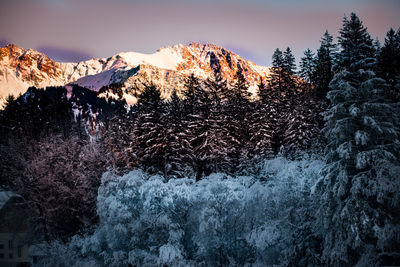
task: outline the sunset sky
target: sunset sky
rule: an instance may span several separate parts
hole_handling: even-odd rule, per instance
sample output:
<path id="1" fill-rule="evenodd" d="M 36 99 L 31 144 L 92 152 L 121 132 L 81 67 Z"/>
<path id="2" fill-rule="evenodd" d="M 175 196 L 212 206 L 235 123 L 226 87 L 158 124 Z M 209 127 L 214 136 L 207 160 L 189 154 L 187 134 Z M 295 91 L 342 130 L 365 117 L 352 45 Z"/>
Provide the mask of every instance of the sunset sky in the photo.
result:
<path id="1" fill-rule="evenodd" d="M 75 61 L 98 57 L 108 57 L 119 52 L 128 51 L 151 53 L 162 47 L 179 43 L 188 44 L 193 41 L 220 45 L 237 53 L 246 59 L 250 59 L 260 65 L 270 65 L 273 51 L 277 47 L 284 49 L 290 45 L 298 62 L 304 51 L 308 47 L 315 51 L 318 47 L 320 38 L 326 29 L 336 37 L 342 22 L 343 16 L 353 11 L 361 18 L 373 38 L 378 37 L 382 43 L 387 30 L 391 27 L 397 30 L 400 25 L 400 0 L 343 0 L 325 1 L 307 0 L 303 1 L 289 0 L 274 1 L 270 0 L 205 0 L 201 1 L 189 0 L 153 0 L 142 1 L 138 0 L 2 0 L 0 11 L 0 44 L 14 43 L 25 48 L 32 48 L 46 53 L 53 59 L 63 61 Z"/>

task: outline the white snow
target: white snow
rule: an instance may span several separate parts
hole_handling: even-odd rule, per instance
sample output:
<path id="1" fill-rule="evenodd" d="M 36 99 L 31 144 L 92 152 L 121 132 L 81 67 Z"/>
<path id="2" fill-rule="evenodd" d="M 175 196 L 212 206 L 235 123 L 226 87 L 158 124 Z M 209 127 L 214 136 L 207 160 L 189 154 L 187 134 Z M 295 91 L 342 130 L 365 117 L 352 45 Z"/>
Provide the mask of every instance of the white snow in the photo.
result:
<path id="1" fill-rule="evenodd" d="M 72 82 L 72 84 L 76 84 L 83 87 L 96 91 L 98 91 L 104 86 L 110 85 L 110 81 L 115 71 L 114 69 L 110 70 L 104 71 L 94 75 L 88 75 L 83 77 L 79 79 L 75 82 Z"/>
<path id="2" fill-rule="evenodd" d="M 116 56 L 119 56 L 124 59 L 130 66 L 135 67 L 141 64 L 147 64 L 152 65 L 159 68 L 172 70 L 176 70 L 178 64 L 183 61 L 183 58 L 175 51 L 171 49 L 164 49 L 152 54 L 145 54 L 133 52 L 125 52 L 117 54 Z"/>
<path id="3" fill-rule="evenodd" d="M 146 65 L 150 65 L 165 71 L 177 71 L 178 65 L 184 61 L 181 50 L 185 45 L 176 45 L 172 47 L 165 47 L 160 49 L 154 53 L 148 54 L 133 52 L 123 52 L 108 58 L 99 59 L 95 58 L 77 63 L 59 63 L 59 67 L 60 74 L 56 77 L 49 77 L 46 72 L 42 72 L 38 69 L 34 70 L 41 73 L 43 80 L 40 84 L 36 84 L 32 81 L 23 81 L 18 77 L 14 68 L 10 66 L 10 58 L 4 57 L 0 63 L 0 94 L 0 108 L 6 96 L 10 94 L 16 96 L 25 93 L 29 86 L 41 87 L 70 85 L 75 84 L 97 91 L 102 87 L 114 83 L 124 83 L 128 77 L 125 75 L 132 75 L 132 73 L 128 74 L 127 71 L 137 67 L 142 64 Z M 257 65 L 250 62 L 252 68 L 261 75 L 265 77 L 269 74 L 269 68 Z M 195 76 L 205 78 L 207 75 L 203 69 L 197 67 L 182 71 L 185 73 L 194 72 Z M 127 104 L 134 104 L 136 100 L 128 95 Z M 256 86 L 250 86 L 250 92 L 255 96 Z M 69 97 L 71 96 L 70 89 L 67 88 Z"/>
<path id="4" fill-rule="evenodd" d="M 131 106 L 137 103 L 137 98 L 129 94 L 124 93 L 123 96 L 123 97 L 126 101 L 129 106 Z"/>
<path id="5" fill-rule="evenodd" d="M 257 95 L 258 85 L 257 84 L 253 84 L 248 87 L 248 92 L 251 94 L 251 98 L 254 99 L 258 96 Z"/>

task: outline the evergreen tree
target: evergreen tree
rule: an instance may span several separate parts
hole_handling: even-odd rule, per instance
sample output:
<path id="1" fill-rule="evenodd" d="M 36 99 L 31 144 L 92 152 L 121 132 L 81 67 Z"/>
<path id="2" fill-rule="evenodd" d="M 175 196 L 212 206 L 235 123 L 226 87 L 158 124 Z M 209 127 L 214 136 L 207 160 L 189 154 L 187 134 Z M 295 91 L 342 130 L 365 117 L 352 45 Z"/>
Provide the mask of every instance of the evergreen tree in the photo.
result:
<path id="1" fill-rule="evenodd" d="M 397 95 L 395 87 L 396 83 L 400 80 L 400 29 L 395 33 L 394 29 L 390 29 L 387 33 L 384 46 L 381 49 L 378 55 L 377 62 L 377 75 L 385 79 L 390 86 L 390 92 L 388 92 L 392 100 L 396 100 L 396 95 Z"/>
<path id="2" fill-rule="evenodd" d="M 207 87 L 210 100 L 211 104 L 219 106 L 221 103 L 227 101 L 229 94 L 228 85 L 227 81 L 223 78 L 221 72 L 220 67 L 216 68 L 214 68 L 212 73 L 211 74 L 207 79 L 205 83 L 206 87 Z"/>
<path id="3" fill-rule="evenodd" d="M 281 152 L 286 156 L 292 158 L 301 158 L 306 152 L 318 152 L 318 145 L 323 143 L 320 133 L 322 126 L 322 116 L 320 115 L 323 110 L 323 102 L 320 101 L 313 92 L 308 92 L 299 94 L 291 98 L 290 101 L 295 102 L 290 106 L 293 107 L 285 112 L 280 124 L 282 128 L 281 136 L 282 140 L 281 142 L 282 150 Z"/>
<path id="4" fill-rule="evenodd" d="M 228 125 L 228 121 L 231 121 L 231 117 L 224 112 L 217 106 L 214 105 L 210 107 L 210 111 L 206 121 L 202 125 L 201 130 L 193 139 L 194 154 L 197 161 L 197 178 L 207 175 L 214 172 L 221 172 L 232 173 L 236 168 L 235 161 L 237 149 L 243 145 L 237 138 L 237 133 L 234 133 Z"/>
<path id="5" fill-rule="evenodd" d="M 250 156 L 255 162 L 271 157 L 275 155 L 273 139 L 274 131 L 277 125 L 277 116 L 274 103 L 272 102 L 265 102 L 263 100 L 256 102 L 254 108 L 251 113 L 249 119 L 250 120 L 249 127 L 249 133 L 250 137 L 249 141 L 250 147 Z"/>
<path id="6" fill-rule="evenodd" d="M 210 101 L 208 93 L 204 90 L 197 77 L 192 74 L 185 80 L 185 97 L 184 102 L 185 108 L 185 112 L 183 120 L 183 128 L 185 129 L 185 133 L 181 137 L 189 143 L 192 150 L 193 166 L 197 178 L 200 179 L 204 174 L 205 164 L 204 160 L 195 152 L 205 143 L 204 135 L 209 126 L 207 123 L 210 112 Z"/>
<path id="7" fill-rule="evenodd" d="M 137 165 L 137 159 L 133 152 L 133 145 L 132 134 L 135 124 L 134 122 L 137 117 L 137 105 L 131 108 L 128 113 L 126 106 L 126 102 L 113 100 L 111 105 L 115 108 L 114 112 L 109 113 L 106 117 L 103 118 L 103 127 L 101 127 L 100 131 L 102 135 L 102 139 L 108 149 L 109 158 L 111 158 L 110 164 L 116 171 L 125 171 Z"/>
<path id="8" fill-rule="evenodd" d="M 346 69 L 351 71 L 352 68 L 357 69 L 360 67 L 353 64 L 362 64 L 363 68 L 373 69 L 375 61 L 373 58 L 375 51 L 373 45 L 372 40 L 367 30 L 362 23 L 355 13 L 351 13 L 350 20 L 345 16 L 343 20 L 343 26 L 340 30 L 340 35 L 338 38 L 338 42 L 340 46 L 340 50 L 337 56 L 337 63 L 335 66 L 335 71 L 340 71 Z"/>
<path id="9" fill-rule="evenodd" d="M 184 92 L 184 101 L 187 112 L 191 113 L 192 112 L 199 109 L 200 108 L 202 108 L 202 106 L 207 104 L 209 100 L 207 92 L 204 90 L 198 78 L 192 73 L 185 79 L 184 84 L 185 91 Z"/>
<path id="10" fill-rule="evenodd" d="M 273 137 L 275 129 L 277 126 L 277 120 L 278 116 L 276 111 L 277 109 L 277 103 L 272 90 L 264 82 L 262 77 L 258 86 L 258 92 L 259 100 L 253 104 L 253 108 L 251 111 L 249 118 L 249 131 L 250 137 L 249 141 L 250 157 L 256 162 L 274 155 L 274 148 Z"/>
<path id="11" fill-rule="evenodd" d="M 235 81 L 232 86 L 231 91 L 230 97 L 230 101 L 238 105 L 239 106 L 244 103 L 248 102 L 250 95 L 248 91 L 248 85 L 246 80 L 241 69 L 238 69 L 235 75 Z"/>
<path id="12" fill-rule="evenodd" d="M 165 131 L 164 118 L 165 113 L 163 104 L 161 98 L 161 91 L 153 84 L 145 85 L 145 90 L 140 94 L 138 101 L 138 113 L 130 139 L 133 144 L 132 150 L 133 156 L 139 166 L 142 166 L 152 173 L 164 173 L 165 154 L 167 143 L 167 136 Z"/>
<path id="13" fill-rule="evenodd" d="M 297 91 L 295 77 L 294 77 L 296 69 L 295 58 L 292 53 L 291 48 L 287 47 L 283 54 L 283 74 L 282 76 L 285 89 L 285 93 L 288 95 L 292 94 L 296 94 Z"/>
<path id="14" fill-rule="evenodd" d="M 290 100 L 295 92 L 295 80 L 292 78 L 295 70 L 294 59 L 289 46 L 283 54 L 278 48 L 275 51 L 272 58 L 273 60 L 273 65 L 271 69 L 271 77 L 269 81 L 268 88 L 271 92 L 274 102 L 274 110 L 276 114 L 278 114 L 272 137 L 272 149 L 274 154 L 278 154 L 283 142 L 283 134 L 287 126 L 285 122 L 286 113 L 290 112 L 292 102 Z"/>
<path id="15" fill-rule="evenodd" d="M 291 47 L 287 47 L 283 54 L 283 66 L 288 76 L 289 75 L 294 75 L 295 73 L 296 68 L 295 59 L 290 48 Z"/>
<path id="16" fill-rule="evenodd" d="M 227 129 L 232 140 L 231 144 L 232 148 L 230 157 L 233 166 L 238 167 L 240 163 L 246 161 L 247 157 L 247 148 L 243 146 L 243 145 L 248 143 L 249 137 L 249 118 L 248 114 L 251 109 L 251 105 L 249 101 L 250 94 L 248 91 L 248 84 L 240 68 L 236 73 L 235 77 L 236 79 L 231 89 L 231 96 L 224 108 L 225 122 L 225 126 Z"/>
<path id="17" fill-rule="evenodd" d="M 277 48 L 274 52 L 272 58 L 272 66 L 270 70 L 270 72 L 271 72 L 268 86 L 270 90 L 274 92 L 277 99 L 281 99 L 284 93 L 284 83 L 283 79 L 284 63 L 283 55 L 282 51 Z"/>
<path id="18" fill-rule="evenodd" d="M 270 102 L 273 100 L 272 95 L 270 88 L 265 84 L 264 79 L 262 76 L 260 79 L 259 85 L 258 83 L 257 94 L 258 96 L 260 101 L 265 104 Z"/>
<path id="19" fill-rule="evenodd" d="M 316 91 L 323 99 L 325 97 L 327 92 L 329 89 L 329 84 L 331 81 L 333 77 L 332 66 L 332 59 L 329 54 L 329 50 L 326 47 L 322 46 L 318 49 L 317 57 L 317 61 L 314 75 Z"/>
<path id="20" fill-rule="evenodd" d="M 177 118 L 181 118 L 183 114 L 183 105 L 182 101 L 178 95 L 176 89 L 173 89 L 170 100 L 168 103 L 168 112 L 172 115 Z"/>
<path id="21" fill-rule="evenodd" d="M 2 108 L 5 109 L 10 105 L 11 105 L 15 102 L 15 98 L 14 96 L 10 94 L 11 95 L 9 95 L 6 97 L 4 102 Z"/>
<path id="22" fill-rule="evenodd" d="M 315 231 L 323 240 L 322 261 L 328 265 L 389 265 L 394 264 L 400 243 L 398 232 L 400 228 L 398 208 L 400 201 L 400 184 L 397 180 L 400 163 L 399 123 L 395 105 L 388 100 L 384 93 L 387 87 L 385 81 L 377 77 L 371 70 L 370 58 L 373 48 L 368 34 L 357 17 L 353 13 L 349 22 L 346 18 L 340 35 L 341 54 L 341 66 L 345 69 L 336 75 L 330 84 L 331 91 L 326 95 L 332 105 L 326 113 L 326 124 L 324 130 L 327 141 L 327 166 L 324 170 L 325 177 L 318 183 L 317 193 L 321 195 L 318 211 L 316 217 Z"/>
<path id="23" fill-rule="evenodd" d="M 376 38 L 373 42 L 373 46 L 375 51 L 374 57 L 377 58 L 378 58 L 382 48 L 381 44 L 377 36 Z"/>
<path id="24" fill-rule="evenodd" d="M 164 158 L 164 168 L 163 173 L 165 178 L 178 177 L 182 177 L 186 175 L 191 175 L 193 171 L 193 160 L 194 162 L 193 151 L 190 142 L 187 138 L 189 136 L 188 129 L 183 124 L 183 105 L 182 101 L 178 96 L 174 89 L 170 100 L 167 104 L 167 113 L 164 118 L 165 122 L 165 129 L 162 130 L 166 132 L 166 144 Z"/>
<path id="25" fill-rule="evenodd" d="M 338 49 L 337 50 L 337 46 L 333 41 L 333 36 L 330 34 L 329 33 L 327 29 L 320 40 L 321 46 L 322 46 L 326 48 L 329 52 L 330 58 L 333 59 L 334 59 Z"/>
<path id="26" fill-rule="evenodd" d="M 150 110 L 156 110 L 160 108 L 162 103 L 161 94 L 160 90 L 152 83 L 149 85 L 145 85 L 145 89 L 144 90 L 140 95 L 137 102 L 139 109 Z"/>
<path id="27" fill-rule="evenodd" d="M 400 241 L 394 231 L 399 228 L 396 208 L 400 203 L 399 184 L 396 178 L 399 167 L 399 137 L 398 118 L 394 108 L 384 97 L 383 92 L 387 86 L 383 80 L 376 78 L 372 72 L 360 70 L 356 72 L 344 71 L 336 75 L 331 84 L 332 91 L 327 94 L 332 106 L 327 113 L 327 123 L 325 129 L 326 137 L 329 143 L 328 162 L 325 179 L 321 185 L 323 204 L 319 216 L 329 221 L 322 223 L 328 231 L 321 234 L 325 236 L 324 245 L 324 258 L 331 264 L 348 264 L 352 265 L 363 260 L 372 260 L 384 251 L 389 255 L 399 251 L 393 251 Z"/>
<path id="28" fill-rule="evenodd" d="M 309 85 L 309 87 L 313 87 L 314 85 L 314 76 L 316 65 L 314 54 L 310 49 L 307 49 L 304 53 L 304 57 L 302 57 L 299 66 L 300 64 L 299 76 L 305 80 Z"/>
<path id="29" fill-rule="evenodd" d="M 247 95 L 247 86 L 243 76 L 238 82 L 237 80 L 235 89 L 228 89 L 227 81 L 222 78 L 220 66 L 213 69 L 213 73 L 211 77 L 207 79 L 206 84 L 210 96 L 211 102 L 208 108 L 209 112 L 205 122 L 201 124 L 202 128 L 198 135 L 193 140 L 195 141 L 194 152 L 198 161 L 198 176 L 207 175 L 213 172 L 232 172 L 235 167 L 232 162 L 231 158 L 239 144 L 236 138 L 229 130 L 226 123 L 232 118 L 231 112 L 235 111 L 237 107 L 242 106 L 238 102 L 248 101 L 243 97 Z"/>
<path id="30" fill-rule="evenodd" d="M 313 76 L 314 83 L 317 93 L 321 98 L 325 98 L 327 92 L 329 87 L 329 84 L 333 77 L 332 67 L 335 56 L 336 47 L 333 43 L 333 37 L 326 31 L 323 36 L 321 40 L 321 44 L 319 50 L 318 48 L 315 66 L 315 70 Z"/>

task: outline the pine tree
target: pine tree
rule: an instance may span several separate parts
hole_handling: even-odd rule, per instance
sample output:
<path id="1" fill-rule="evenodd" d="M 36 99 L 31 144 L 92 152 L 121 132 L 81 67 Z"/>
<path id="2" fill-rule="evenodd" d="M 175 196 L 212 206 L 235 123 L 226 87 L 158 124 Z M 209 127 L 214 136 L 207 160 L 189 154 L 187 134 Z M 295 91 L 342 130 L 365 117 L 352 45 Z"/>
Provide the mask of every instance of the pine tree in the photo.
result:
<path id="1" fill-rule="evenodd" d="M 260 101 L 265 104 L 270 102 L 273 100 L 272 95 L 270 88 L 265 84 L 264 79 L 265 78 L 261 77 L 257 89 L 257 94 L 259 98 Z"/>
<path id="2" fill-rule="evenodd" d="M 283 125 L 281 134 L 282 138 L 282 153 L 286 156 L 292 158 L 301 158 L 306 153 L 316 152 L 318 145 L 322 143 L 320 132 L 322 124 L 322 118 L 320 114 L 323 110 L 323 102 L 320 101 L 313 92 L 308 92 L 299 94 L 291 98 L 290 101 L 294 102 L 291 106 L 292 108 L 286 111 L 281 123 Z"/>
<path id="3" fill-rule="evenodd" d="M 10 105 L 11 105 L 15 102 L 15 98 L 14 96 L 10 94 L 11 95 L 9 95 L 6 97 L 4 102 L 2 108 L 5 109 Z"/>
<path id="4" fill-rule="evenodd" d="M 221 103 L 227 101 L 229 94 L 228 85 L 227 80 L 223 79 L 220 67 L 213 69 L 213 71 L 209 77 L 207 79 L 205 83 L 207 89 L 211 104 L 219 106 Z"/>
<path id="5" fill-rule="evenodd" d="M 325 47 L 321 46 L 318 51 L 317 56 L 317 62 L 314 75 L 316 91 L 318 95 L 324 98 L 329 89 L 329 84 L 331 81 L 333 77 L 332 66 L 332 59 L 329 54 L 329 50 Z"/>
<path id="6" fill-rule="evenodd" d="M 289 46 L 283 54 L 279 49 L 276 49 L 273 55 L 273 65 L 271 69 L 271 77 L 269 81 L 268 88 L 270 90 L 274 100 L 274 110 L 276 114 L 278 114 L 272 137 L 272 149 L 274 154 L 278 154 L 282 145 L 283 139 L 283 134 L 287 125 L 285 122 L 286 113 L 290 112 L 291 108 L 291 101 L 289 101 L 295 92 L 295 83 L 293 76 L 295 70 L 294 59 Z"/>
<path id="7" fill-rule="evenodd" d="M 337 63 L 335 66 L 335 71 L 340 71 L 346 69 L 351 71 L 353 69 L 359 69 L 359 67 L 353 64 L 362 64 L 363 68 L 367 67 L 368 69 L 372 69 L 374 66 L 375 60 L 373 59 L 375 51 L 373 45 L 372 40 L 367 30 L 362 23 L 355 13 L 351 13 L 349 20 L 345 15 L 343 22 L 343 26 L 340 30 L 340 35 L 338 38 L 338 42 L 340 46 L 340 50 L 337 56 Z"/>
<path id="8" fill-rule="evenodd" d="M 319 96 L 324 99 L 329 88 L 329 84 L 333 77 L 333 73 L 332 68 L 335 56 L 336 49 L 336 45 L 332 43 L 334 38 L 326 31 L 321 39 L 321 43 L 320 47 L 317 52 L 315 70 L 313 76 L 314 83 L 316 91 Z"/>
<path id="9" fill-rule="evenodd" d="M 162 130 L 166 132 L 166 145 L 164 157 L 164 168 L 163 173 L 165 178 L 191 176 L 193 173 L 193 168 L 194 154 L 190 142 L 187 138 L 189 136 L 187 128 L 183 126 L 183 105 L 182 101 L 178 96 L 174 89 L 170 100 L 167 104 L 167 113 L 164 118 L 165 122 L 165 129 Z"/>
<path id="10" fill-rule="evenodd" d="M 232 166 L 238 167 L 240 163 L 247 160 L 247 150 L 244 144 L 247 144 L 249 140 L 249 120 L 248 113 L 250 112 L 251 106 L 249 100 L 250 94 L 248 91 L 248 84 L 240 68 L 236 73 L 235 77 L 236 79 L 231 89 L 231 95 L 223 110 L 225 121 L 225 126 L 227 129 L 232 140 L 231 144 L 232 148 L 230 155 Z"/>
<path id="11" fill-rule="evenodd" d="M 235 74 L 235 81 L 232 86 L 229 100 L 239 106 L 244 103 L 248 102 L 250 95 L 248 91 L 248 85 L 246 80 L 241 69 L 238 69 L 236 73 Z"/>
<path id="12" fill-rule="evenodd" d="M 198 78 L 192 73 L 185 79 L 184 84 L 185 91 L 184 92 L 184 99 L 185 107 L 189 113 L 202 108 L 203 105 L 206 105 L 209 101 L 208 95 L 207 93 L 203 88 Z"/>
<path id="13" fill-rule="evenodd" d="M 283 54 L 283 74 L 282 76 L 285 89 L 285 93 L 288 95 L 292 94 L 296 94 L 297 90 L 296 82 L 294 77 L 296 69 L 295 58 L 292 53 L 291 48 L 287 47 Z"/>
<path id="14" fill-rule="evenodd" d="M 250 137 L 249 142 L 250 158 L 257 162 L 273 156 L 275 155 L 273 139 L 274 131 L 276 127 L 277 121 L 277 116 L 274 103 L 272 102 L 267 102 L 259 101 L 255 103 L 254 109 L 250 114 L 249 121 L 249 133 Z"/>
<path id="15" fill-rule="evenodd" d="M 302 57 L 299 66 L 300 64 L 299 76 L 305 80 L 309 85 L 309 87 L 313 87 L 314 85 L 314 76 L 316 65 L 314 54 L 310 49 L 307 49 L 304 53 L 304 57 Z"/>
<path id="16" fill-rule="evenodd" d="M 272 156 L 274 155 L 274 150 L 273 137 L 277 122 L 278 115 L 276 111 L 277 104 L 272 91 L 264 82 L 262 77 L 258 86 L 258 92 L 259 100 L 252 105 L 253 107 L 249 115 L 249 133 L 250 137 L 249 141 L 250 147 L 250 158 L 256 162 Z"/>
<path id="17" fill-rule="evenodd" d="M 183 114 L 183 102 L 178 95 L 176 89 L 173 89 L 170 100 L 168 103 L 168 112 L 172 115 L 177 118 L 181 118 Z"/>
<path id="18" fill-rule="evenodd" d="M 167 143 L 167 137 L 165 129 L 164 120 L 165 113 L 164 106 L 161 99 L 161 91 L 153 84 L 146 85 L 144 90 L 139 97 L 138 102 L 138 115 L 133 129 L 131 133 L 131 137 L 133 158 L 137 161 L 138 165 L 143 167 L 153 173 L 163 173 L 165 169 L 165 154 Z"/>
<path id="19" fill-rule="evenodd" d="M 228 173 L 232 173 L 237 167 L 234 163 L 233 157 L 234 157 L 237 150 L 241 145 L 235 134 L 233 134 L 227 124 L 230 119 L 218 106 L 214 105 L 210 107 L 210 112 L 206 122 L 202 126 L 201 130 L 197 136 L 193 139 L 195 142 L 194 153 L 198 163 L 197 172 L 198 177 L 204 175 L 208 175 L 211 173 L 223 172 Z"/>
<path id="20" fill-rule="evenodd" d="M 317 193 L 321 195 L 314 231 L 323 239 L 322 261 L 328 265 L 389 265 L 384 261 L 396 258 L 400 241 L 398 236 L 399 222 L 399 214 L 397 210 L 400 203 L 400 185 L 397 178 L 400 164 L 399 126 L 395 105 L 386 98 L 384 92 L 388 86 L 383 79 L 377 78 L 371 70 L 370 58 L 373 48 L 365 28 L 353 13 L 350 21 L 345 19 L 340 38 L 342 72 L 336 74 L 330 85 L 331 89 L 327 96 L 331 105 L 326 114 L 326 124 L 324 130 L 327 141 L 327 166 L 324 170 L 324 178 L 317 184 Z"/>
<path id="21" fill-rule="evenodd" d="M 382 46 L 377 36 L 376 38 L 373 42 L 373 46 L 375 51 L 375 55 L 374 53 L 375 58 L 378 58 L 382 48 Z"/>
<path id="22" fill-rule="evenodd" d="M 183 120 L 183 127 L 186 131 L 182 134 L 182 138 L 188 142 L 192 151 L 193 165 L 194 171 L 196 174 L 196 178 L 199 179 L 204 175 L 205 163 L 203 159 L 197 153 L 199 147 L 203 146 L 205 141 L 204 134 L 207 130 L 209 126 L 207 122 L 210 114 L 210 101 L 209 94 L 203 89 L 202 85 L 197 77 L 192 74 L 185 80 L 185 96 L 184 100 L 185 112 Z"/>
<path id="23" fill-rule="evenodd" d="M 336 75 L 331 84 L 332 90 L 327 96 L 333 105 L 327 113 L 327 123 L 325 129 L 326 137 L 329 141 L 328 164 L 325 178 L 323 198 L 325 207 L 332 207 L 319 215 L 330 219 L 328 233 L 323 233 L 326 237 L 325 242 L 324 256 L 330 263 L 344 263 L 353 265 L 363 257 L 377 257 L 381 250 L 388 245 L 392 242 L 399 242 L 400 240 L 392 239 L 395 235 L 392 231 L 399 227 L 396 217 L 395 209 L 400 203 L 400 197 L 398 193 L 400 188 L 395 172 L 399 169 L 399 132 L 395 109 L 384 97 L 383 91 L 388 87 L 383 80 L 377 79 L 371 71 L 350 72 L 344 71 Z M 380 231 L 373 230 L 375 226 L 379 227 Z M 397 252 L 389 249 L 387 253 Z"/>
<path id="24" fill-rule="evenodd" d="M 287 47 L 283 54 L 283 66 L 288 75 L 294 75 L 295 73 L 296 68 L 295 59 L 290 48 L 291 47 Z"/>
<path id="25" fill-rule="evenodd" d="M 152 83 L 149 85 L 145 85 L 145 89 L 144 90 L 140 95 L 137 102 L 139 109 L 148 110 L 156 110 L 161 107 L 162 102 L 160 90 Z"/>
<path id="26" fill-rule="evenodd" d="M 326 30 L 322 37 L 320 41 L 321 45 L 322 46 L 329 50 L 329 54 L 331 59 L 334 59 L 337 52 L 338 51 L 337 46 L 333 41 L 333 36 L 330 34 L 329 34 L 328 30 Z"/>
<path id="27" fill-rule="evenodd" d="M 383 46 L 378 54 L 377 61 L 377 75 L 385 80 L 390 86 L 390 92 L 388 92 L 392 100 L 396 101 L 396 95 L 397 95 L 395 87 L 396 83 L 400 80 L 400 29 L 395 33 L 394 29 L 390 29 L 387 33 L 384 46 Z"/>
<path id="28" fill-rule="evenodd" d="M 110 164 L 116 171 L 124 171 L 138 165 L 137 159 L 135 153 L 133 153 L 133 143 L 132 134 L 138 113 L 137 110 L 137 105 L 131 108 L 128 113 L 125 101 L 120 101 L 112 100 L 114 111 L 109 113 L 106 117 L 103 118 L 103 125 L 100 129 L 102 139 L 107 148 L 108 155 L 111 160 Z"/>
<path id="29" fill-rule="evenodd" d="M 284 67 L 283 55 L 282 51 L 277 48 L 274 52 L 272 58 L 272 66 L 270 70 L 271 72 L 268 86 L 270 90 L 274 92 L 277 99 L 281 99 L 284 93 L 283 69 Z"/>

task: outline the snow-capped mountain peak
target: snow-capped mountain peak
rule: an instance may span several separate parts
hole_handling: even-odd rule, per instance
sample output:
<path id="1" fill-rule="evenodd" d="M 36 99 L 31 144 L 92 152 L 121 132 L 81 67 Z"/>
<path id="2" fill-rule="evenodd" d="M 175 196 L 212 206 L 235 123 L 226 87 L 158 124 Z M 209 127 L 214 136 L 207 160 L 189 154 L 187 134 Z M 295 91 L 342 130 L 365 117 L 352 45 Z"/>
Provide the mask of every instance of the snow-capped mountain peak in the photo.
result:
<path id="1" fill-rule="evenodd" d="M 29 86 L 41 87 L 52 86 L 58 86 L 70 84 L 77 84 L 98 92 L 102 87 L 117 83 L 126 88 L 134 86 L 150 80 L 160 86 L 164 97 L 168 97 L 172 88 L 178 89 L 182 87 L 182 82 L 187 75 L 193 73 L 201 79 L 209 77 L 217 64 L 224 78 L 230 80 L 234 78 L 236 72 L 240 69 L 248 81 L 252 91 L 258 82 L 269 75 L 269 68 L 257 65 L 222 47 L 212 44 L 192 43 L 188 45 L 179 44 L 172 46 L 168 46 L 158 49 L 154 54 L 148 54 L 133 52 L 122 52 L 108 58 L 99 59 L 95 58 L 77 63 L 65 63 L 55 62 L 43 54 L 31 49 L 26 50 L 15 45 L 9 45 L 0 49 L 0 98 L 5 98 L 8 94 L 17 95 L 26 91 Z"/>

